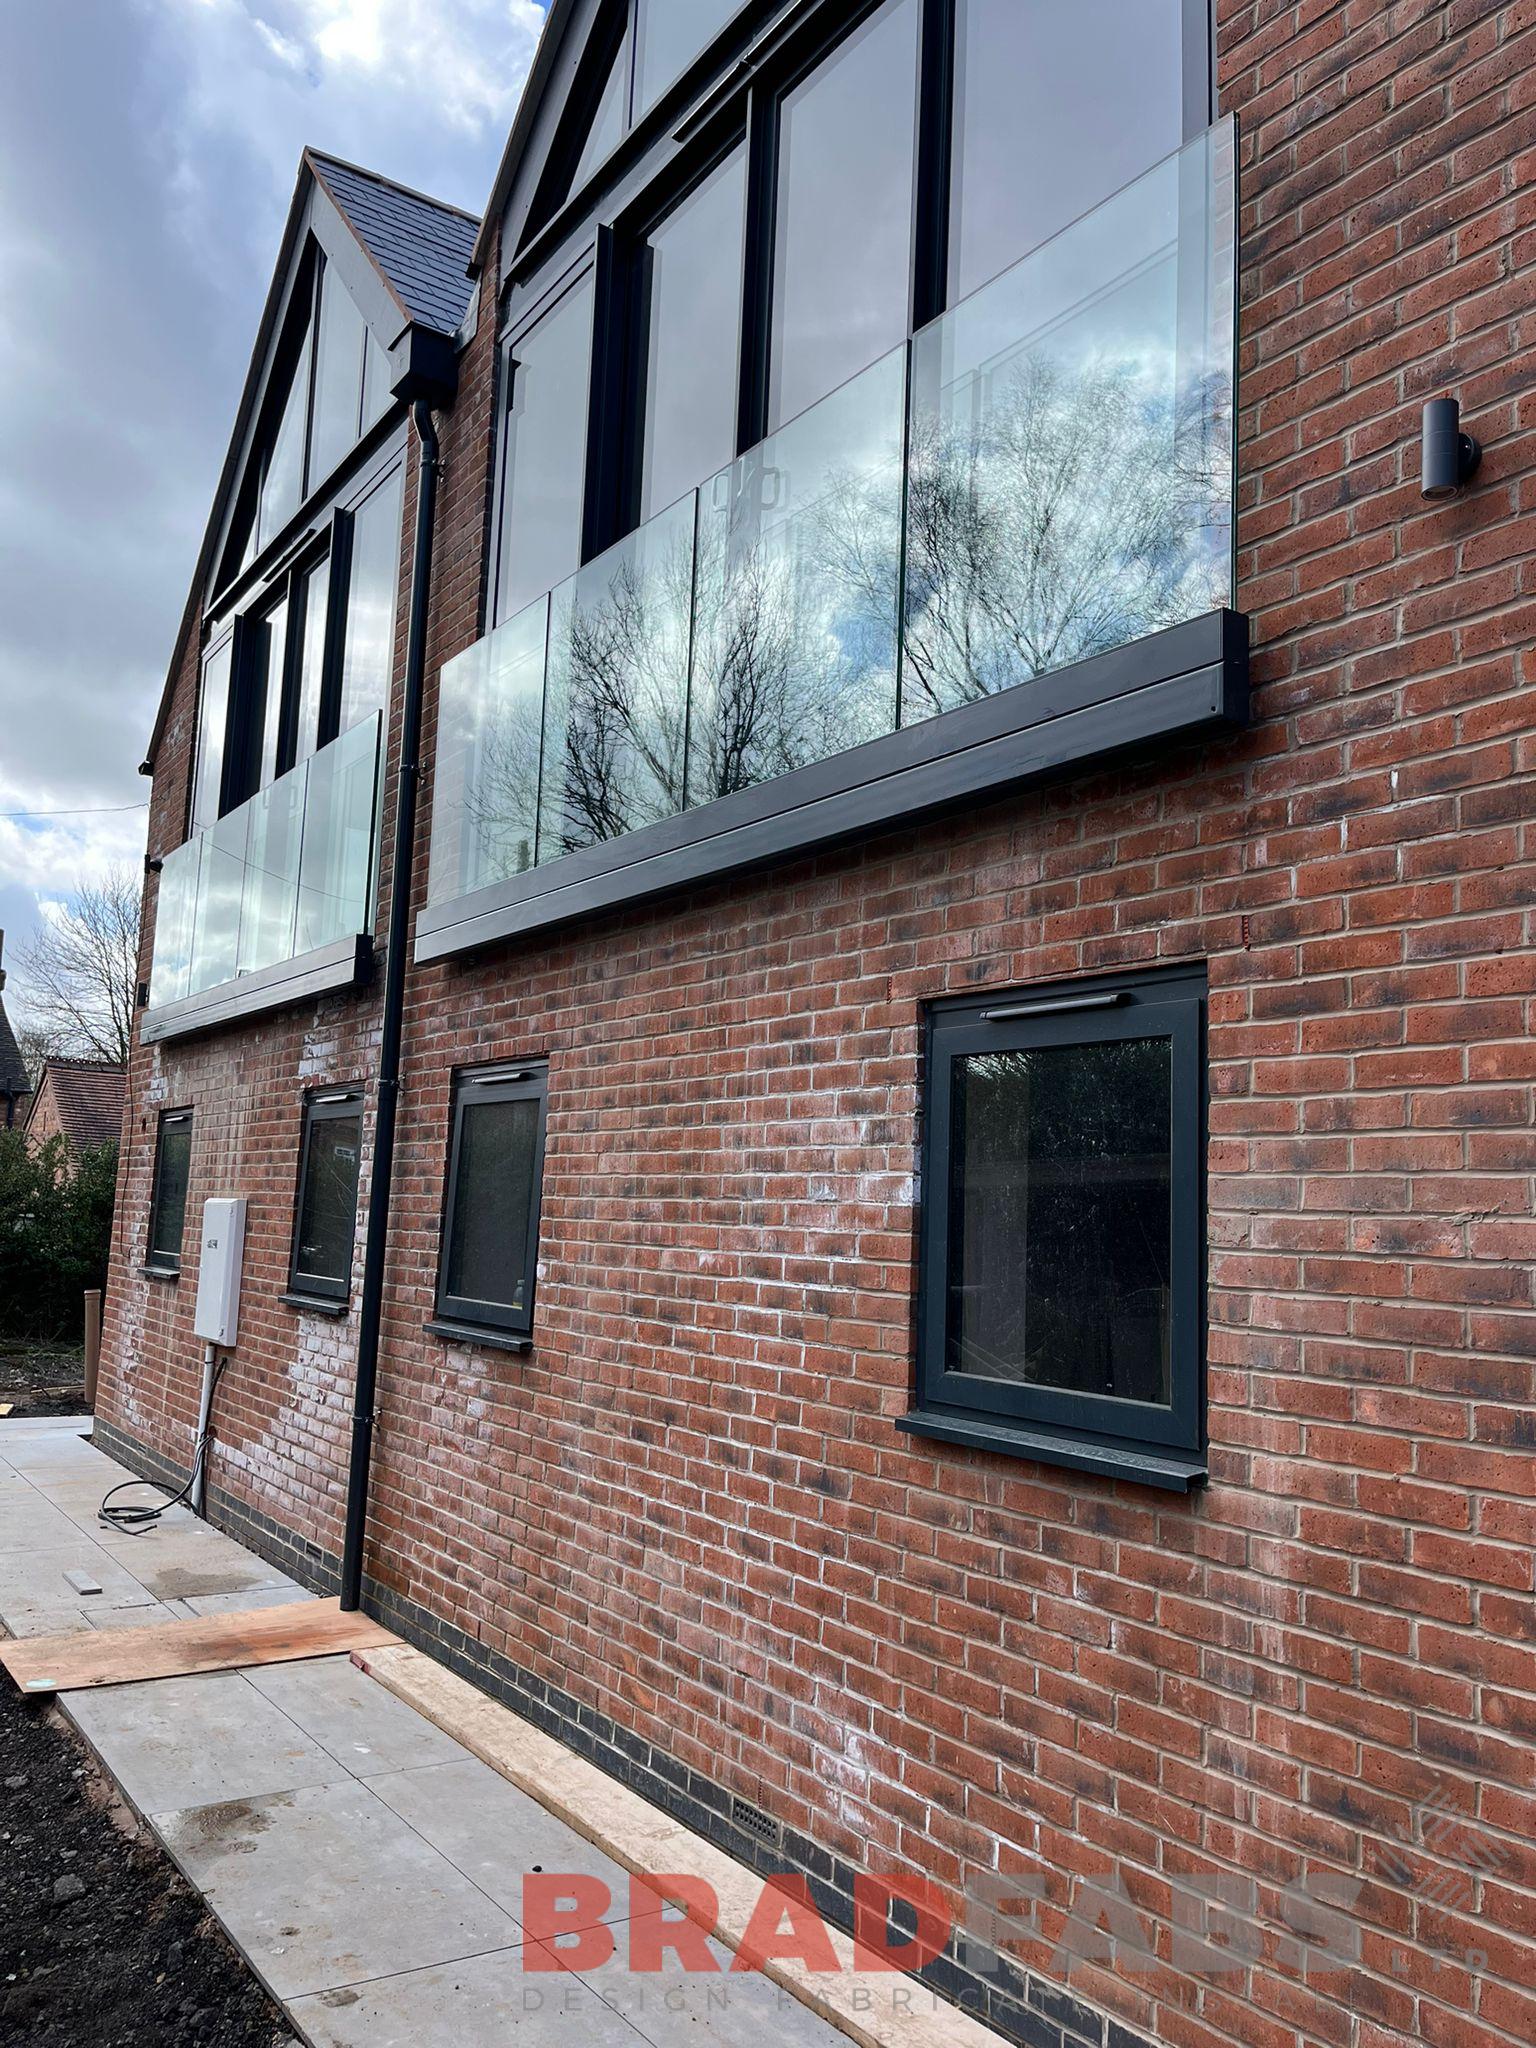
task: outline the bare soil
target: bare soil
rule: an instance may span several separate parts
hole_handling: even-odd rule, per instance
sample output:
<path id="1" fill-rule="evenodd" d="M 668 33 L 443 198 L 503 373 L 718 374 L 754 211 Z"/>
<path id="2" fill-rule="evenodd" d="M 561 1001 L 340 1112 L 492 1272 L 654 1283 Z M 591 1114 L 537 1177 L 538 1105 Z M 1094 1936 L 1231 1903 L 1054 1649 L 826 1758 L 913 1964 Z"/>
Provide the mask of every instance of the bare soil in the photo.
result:
<path id="1" fill-rule="evenodd" d="M 0 1672 L 0 2040 L 41 2048 L 296 2048 L 291 2029 L 165 1854 L 122 1806 L 58 1712 L 46 1702 L 24 1699 Z"/>
<path id="2" fill-rule="evenodd" d="M 83 1350 L 70 1346 L 19 1346 L 0 1341 L 0 1407 L 9 1402 L 11 1416 L 71 1415 L 85 1413 Z"/>

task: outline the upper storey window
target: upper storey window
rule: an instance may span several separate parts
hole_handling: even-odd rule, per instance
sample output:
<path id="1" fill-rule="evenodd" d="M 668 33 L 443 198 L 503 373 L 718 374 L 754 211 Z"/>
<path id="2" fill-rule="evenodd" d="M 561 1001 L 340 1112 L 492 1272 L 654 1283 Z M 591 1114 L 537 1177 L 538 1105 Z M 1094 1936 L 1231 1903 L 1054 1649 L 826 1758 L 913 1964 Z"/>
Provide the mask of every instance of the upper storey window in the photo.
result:
<path id="1" fill-rule="evenodd" d="M 779 108 L 768 427 L 779 427 L 905 337 L 910 318 L 913 196 L 916 167 L 916 97 L 921 0 L 890 0 L 784 97 Z"/>
<path id="2" fill-rule="evenodd" d="M 581 191 L 627 134 L 739 10 L 743 0 L 605 0 L 578 70 L 576 84 L 548 172 L 533 209 L 533 225 L 540 225 L 568 198 Z"/>
<path id="3" fill-rule="evenodd" d="M 1184 134 L 1184 54 L 1181 34 L 1182 0 L 956 0 L 948 296 L 962 298 L 1179 147 Z"/>
<path id="4" fill-rule="evenodd" d="M 389 406 L 386 355 L 364 321 L 336 270 L 312 243 L 298 273 L 223 566 L 222 581 L 253 560 L 277 536 Z"/>
<path id="5" fill-rule="evenodd" d="M 754 64 L 737 68 L 684 151 L 660 150 L 655 182 L 603 223 L 591 265 L 552 302 L 533 278 L 511 331 L 495 619 L 504 619 L 833 393 L 943 313 L 1087 216 L 1210 122 L 1208 30 L 1197 0 L 882 0 L 809 9 Z M 616 0 L 597 17 L 541 197 L 578 190 L 631 124 L 737 11 L 717 0 Z"/>

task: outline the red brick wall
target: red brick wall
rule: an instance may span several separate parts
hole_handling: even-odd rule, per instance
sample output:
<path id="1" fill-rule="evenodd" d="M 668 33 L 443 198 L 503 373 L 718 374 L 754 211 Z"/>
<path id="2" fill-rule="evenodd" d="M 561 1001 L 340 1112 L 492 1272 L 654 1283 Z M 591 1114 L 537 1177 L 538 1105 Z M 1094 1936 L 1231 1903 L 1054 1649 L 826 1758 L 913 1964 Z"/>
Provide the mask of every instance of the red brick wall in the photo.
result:
<path id="1" fill-rule="evenodd" d="M 1536 2036 L 1536 1317 L 1532 1313 L 1531 629 L 1536 623 L 1536 410 L 1530 395 L 1536 237 L 1536 6 L 1223 5 L 1222 97 L 1244 120 L 1241 603 L 1255 624 L 1256 724 L 1239 740 L 1186 748 L 413 978 L 369 1566 L 391 1586 L 855 1863 L 925 1872 L 956 1892 L 986 1871 L 1040 1874 L 1049 1904 L 1021 1959 L 1056 1979 L 1074 1878 L 1119 1889 L 1154 1955 L 1072 1969 L 1072 1988 L 1166 2044 L 1487 2048 Z M 892 1426 L 909 1399 L 920 1004 L 931 996 L 1155 960 L 1206 960 L 1210 978 L 1210 1487 L 1186 1501 L 978 1453 L 918 1448 Z M 332 1545 L 350 1324 L 326 1329 L 340 1354 L 292 1379 L 293 1324 L 268 1302 L 290 1218 L 306 1021 L 282 1020 L 135 1065 L 135 1107 L 197 1097 L 197 1199 L 219 1161 L 258 1178 L 257 1253 L 222 1433 L 231 1489 Z M 542 1051 L 551 1061 L 538 1343 L 525 1359 L 428 1340 L 452 1067 Z M 183 1452 L 196 1389 L 185 1303 L 138 1282 L 150 1137 L 137 1135 L 125 1170 L 111 1403 L 124 1426 Z M 489 425 L 487 319 L 447 432 L 433 665 L 476 633 Z M 1214 1980 L 1175 1941 L 1180 1885 L 1252 1879 L 1263 1955 Z M 1464 501 L 1427 506 L 1416 483 L 1419 403 L 1452 392 L 1488 452 Z M 1287 1888 L 1328 1880 L 1360 1933 L 1359 1966 L 1311 1973 L 1284 1949 Z M 369 1021 L 341 1002 L 320 1034 L 360 1048 Z"/>

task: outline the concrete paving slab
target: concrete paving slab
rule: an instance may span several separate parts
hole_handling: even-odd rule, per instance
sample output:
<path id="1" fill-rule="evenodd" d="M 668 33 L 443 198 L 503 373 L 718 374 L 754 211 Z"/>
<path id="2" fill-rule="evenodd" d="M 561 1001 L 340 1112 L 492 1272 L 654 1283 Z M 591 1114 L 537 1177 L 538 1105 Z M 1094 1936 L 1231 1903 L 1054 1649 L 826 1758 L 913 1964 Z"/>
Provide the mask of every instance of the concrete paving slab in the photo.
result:
<path id="1" fill-rule="evenodd" d="M 499 2048 L 513 2040 L 522 2048 L 641 2048 L 645 2038 L 579 1978 L 528 1971 L 529 1946 L 391 1977 L 378 1982 L 295 2000 L 290 2010 L 317 2048 Z"/>
<path id="2" fill-rule="evenodd" d="M 102 1608 L 98 1605 L 82 1603 L 82 1610 L 89 1625 L 97 1630 L 108 1631 L 116 1628 L 158 1626 L 183 1618 L 167 1605 L 156 1602 L 144 1606 L 121 1608 Z"/>
<path id="3" fill-rule="evenodd" d="M 141 1584 L 157 1599 L 167 1600 L 240 1592 L 260 1587 L 292 1585 L 290 1577 L 213 1529 L 197 1521 L 181 1528 L 156 1528 L 138 1536 L 103 1534 L 101 1548 L 132 1571 Z"/>
<path id="4" fill-rule="evenodd" d="M 354 1667 L 349 1656 L 334 1656 L 251 1670 L 247 1675 L 252 1685 L 359 1778 L 453 1761 L 463 1756 L 461 1745 Z"/>
<path id="5" fill-rule="evenodd" d="M 190 1879 L 204 1894 L 277 1996 L 286 2000 L 517 1945 L 514 1923 L 363 1784 L 350 1780 L 160 1816 L 157 1830 Z"/>
<path id="6" fill-rule="evenodd" d="M 711 2048 L 759 2048 L 767 2040 L 781 2048 L 838 2048 L 847 2038 L 780 1987 L 756 1972 L 732 1972 L 733 1953 L 723 1945 L 710 1940 L 707 1945 L 719 1967 L 719 1975 L 686 1970 L 672 1956 L 659 1972 L 632 1972 L 623 1945 L 608 1964 L 580 1972 L 580 1981 L 623 2015 L 653 2048 L 677 2048 L 707 2040 Z"/>
<path id="7" fill-rule="evenodd" d="M 0 1556 L 13 1550 L 50 1549 L 74 1542 L 82 1532 L 75 1520 L 35 1489 L 29 1486 L 0 1494 Z"/>
<path id="8" fill-rule="evenodd" d="M 9 1626 L 12 1615 L 40 1608 L 76 1605 L 76 1595 L 65 1575 L 70 1569 L 84 1569 L 102 1585 L 102 1593 L 92 1597 L 107 1605 L 143 1605 L 154 1596 L 134 1573 L 78 1531 L 70 1541 L 55 1548 L 5 1552 L 0 1558 L 0 1618 Z"/>
<path id="9" fill-rule="evenodd" d="M 91 1624 L 82 1604 L 67 1607 L 14 1610 L 0 1618 L 11 1636 L 19 1639 L 77 1632 L 90 1629 Z M 128 1610 L 112 1610 L 119 1615 Z"/>
<path id="10" fill-rule="evenodd" d="M 100 1540 L 127 1543 L 136 1539 L 125 1531 L 101 1523 L 98 1512 L 108 1489 L 94 1483 L 88 1488 L 54 1489 L 44 1496 L 58 1511 Z M 167 1509 L 155 1527 L 161 1532 L 197 1525 L 197 1519 L 185 1505 Z M 167 1499 L 147 1488 L 135 1486 L 132 1490 L 120 1496 L 115 1504 L 133 1507 L 153 1507 Z"/>
<path id="11" fill-rule="evenodd" d="M 151 1681 L 61 1694 L 68 1711 L 135 1806 L 148 1815 L 240 1800 L 336 1781 L 348 1775 L 340 1765 L 249 1684 L 243 1673 L 227 1672 Z"/>
<path id="12" fill-rule="evenodd" d="M 179 1619 L 251 1610 L 314 1600 L 316 1596 L 301 1585 L 291 1584 L 252 1588 L 239 1592 L 174 1599 L 168 1603 Z"/>
<path id="13" fill-rule="evenodd" d="M 369 1779 L 371 1789 L 522 1926 L 522 1877 L 527 1873 L 578 1873 L 601 1879 L 609 1896 L 608 1905 L 572 1915 L 572 1928 L 627 1919 L 629 1911 L 629 1872 L 488 1766 L 459 1752 L 460 1760 Z"/>

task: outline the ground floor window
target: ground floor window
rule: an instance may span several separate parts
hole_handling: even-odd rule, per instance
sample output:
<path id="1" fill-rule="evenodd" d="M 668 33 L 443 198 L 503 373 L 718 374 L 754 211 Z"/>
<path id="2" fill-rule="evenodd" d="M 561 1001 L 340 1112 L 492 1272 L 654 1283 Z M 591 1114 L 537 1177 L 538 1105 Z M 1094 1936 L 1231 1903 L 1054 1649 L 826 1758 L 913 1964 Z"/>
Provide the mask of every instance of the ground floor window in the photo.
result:
<path id="1" fill-rule="evenodd" d="M 917 1379 L 919 1406 L 937 1419 L 963 1417 L 992 1426 L 1002 1449 L 1011 1430 L 1032 1455 L 1056 1442 L 1196 1452 L 1202 1432 L 1204 1089 L 1204 976 L 1186 970 L 1053 985 L 935 1005 L 929 1016 Z"/>
<path id="2" fill-rule="evenodd" d="M 146 1265 L 165 1273 L 179 1273 L 189 1177 L 193 1121 L 191 1109 L 179 1109 L 162 1112 L 158 1126 Z"/>
<path id="3" fill-rule="evenodd" d="M 290 1276 L 290 1292 L 327 1301 L 345 1301 L 349 1290 L 355 1234 L 363 1107 L 361 1089 L 349 1088 L 316 1093 L 306 1102 Z"/>
<path id="4" fill-rule="evenodd" d="M 532 1063 L 461 1076 L 455 1091 L 437 1298 L 437 1322 L 525 1341 L 531 1336 L 540 1217 L 547 1078 L 545 1065 Z"/>

